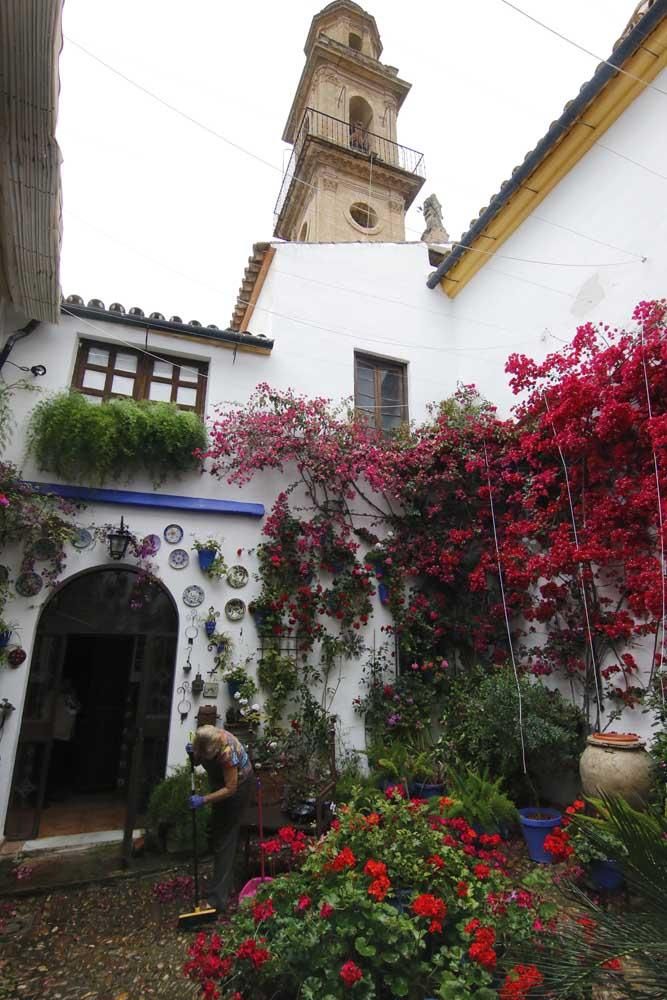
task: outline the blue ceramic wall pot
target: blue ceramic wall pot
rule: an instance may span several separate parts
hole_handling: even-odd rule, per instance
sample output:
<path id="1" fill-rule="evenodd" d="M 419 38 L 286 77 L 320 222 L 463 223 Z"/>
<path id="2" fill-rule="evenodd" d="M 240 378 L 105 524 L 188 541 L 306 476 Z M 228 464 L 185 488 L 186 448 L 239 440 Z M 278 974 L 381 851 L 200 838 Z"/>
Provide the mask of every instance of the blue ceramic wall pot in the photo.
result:
<path id="1" fill-rule="evenodd" d="M 216 549 L 202 549 L 198 551 L 198 558 L 200 569 L 205 573 L 209 571 L 216 557 Z"/>
<path id="2" fill-rule="evenodd" d="M 207 619 L 204 624 L 205 624 L 205 630 L 207 637 L 211 638 L 214 634 L 216 629 L 216 621 L 213 619 Z"/>
<path id="3" fill-rule="evenodd" d="M 383 583 L 379 583 L 378 588 L 378 594 L 380 601 L 382 605 L 386 605 L 389 601 L 389 588 L 387 584 Z"/>
<path id="4" fill-rule="evenodd" d="M 589 871 L 591 880 L 595 888 L 610 891 L 616 890 L 620 888 L 624 881 L 624 875 L 622 867 L 618 862 L 608 859 L 590 862 Z"/>
<path id="5" fill-rule="evenodd" d="M 562 814 L 556 809 L 528 807 L 519 810 L 519 815 L 522 831 L 531 860 L 541 864 L 548 864 L 553 863 L 553 857 L 544 848 L 544 841 L 547 835 L 562 822 Z"/>
<path id="6" fill-rule="evenodd" d="M 4 631 L 0 632 L 0 648 L 5 648 L 9 643 L 13 630 L 9 629 Z"/>

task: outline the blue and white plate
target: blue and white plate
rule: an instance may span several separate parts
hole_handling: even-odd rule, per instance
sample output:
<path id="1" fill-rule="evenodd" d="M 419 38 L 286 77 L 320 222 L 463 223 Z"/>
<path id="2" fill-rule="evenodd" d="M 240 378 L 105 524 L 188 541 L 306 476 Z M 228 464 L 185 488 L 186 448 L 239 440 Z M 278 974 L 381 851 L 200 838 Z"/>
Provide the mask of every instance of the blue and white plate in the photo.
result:
<path id="1" fill-rule="evenodd" d="M 183 602 L 190 607 L 197 607 L 203 603 L 205 596 L 204 589 L 197 585 L 191 585 L 184 590 L 183 595 Z"/>
<path id="2" fill-rule="evenodd" d="M 227 581 L 230 586 L 236 589 L 239 589 L 243 587 L 248 583 L 249 575 L 247 569 L 240 565 L 235 565 L 228 570 L 227 577 Z"/>
<path id="3" fill-rule="evenodd" d="M 170 567 L 176 569 L 183 569 L 188 566 L 190 559 L 188 552 L 183 549 L 175 549 L 169 553 L 168 563 Z"/>
<path id="4" fill-rule="evenodd" d="M 177 524 L 170 524 L 164 529 L 163 536 L 167 544 L 177 544 L 182 540 L 184 532 L 182 527 Z"/>
<path id="5" fill-rule="evenodd" d="M 232 598 L 225 605 L 225 614 L 230 621 L 238 621 L 242 619 L 246 612 L 246 605 L 240 598 Z"/>
<path id="6" fill-rule="evenodd" d="M 31 597 L 36 595 L 42 589 L 43 581 L 41 575 L 34 572 L 25 572 L 18 577 L 15 583 L 15 590 L 18 595 L 24 597 Z"/>
<path id="7" fill-rule="evenodd" d="M 77 528 L 72 538 L 72 545 L 79 550 L 88 549 L 93 543 L 93 537 L 90 531 L 85 528 Z"/>

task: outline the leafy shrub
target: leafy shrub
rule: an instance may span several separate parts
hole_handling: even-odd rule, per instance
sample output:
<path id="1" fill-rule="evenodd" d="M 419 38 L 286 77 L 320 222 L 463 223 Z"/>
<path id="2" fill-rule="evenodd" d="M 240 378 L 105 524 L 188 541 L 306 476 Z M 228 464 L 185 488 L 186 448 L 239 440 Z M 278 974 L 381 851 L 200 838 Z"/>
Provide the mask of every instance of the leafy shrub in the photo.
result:
<path id="1" fill-rule="evenodd" d="M 471 825 L 482 827 L 487 832 L 515 823 L 518 819 L 517 809 L 502 789 L 503 778 L 491 780 L 488 773 L 479 774 L 468 768 L 461 771 L 452 768 L 449 778 L 449 791 L 456 801 L 450 809 L 450 815 L 464 816 Z"/>
<path id="2" fill-rule="evenodd" d="M 437 801 L 425 806 L 377 793 L 370 808 L 361 809 L 357 800 L 341 812 L 335 829 L 308 851 L 300 870 L 275 879 L 253 899 L 243 902 L 225 925 L 223 935 L 199 935 L 190 949 L 185 974 L 203 987 L 206 997 L 231 997 L 240 985 L 243 997 L 265 1000 L 300 996 L 301 1000 L 343 1000 L 350 995 L 363 1000 L 421 1000 L 438 995 L 446 1000 L 489 1000 L 526 995 L 508 992 L 504 986 L 508 949 L 530 942 L 541 958 L 548 945 L 548 932 L 542 921 L 551 915 L 534 893 L 516 886 L 503 871 L 507 859 L 497 848 L 500 837 L 477 837 L 463 819 L 447 818 Z M 534 984 L 541 983 L 541 973 L 532 966 Z"/>
<path id="3" fill-rule="evenodd" d="M 575 768 L 585 744 L 585 719 L 579 708 L 566 701 L 559 692 L 521 677 L 523 729 L 528 777 L 523 774 L 517 691 L 514 675 L 508 668 L 485 675 L 479 670 L 452 681 L 442 718 L 443 742 L 455 758 L 479 771 L 487 771 L 502 778 L 512 799 L 518 802 L 535 796 L 533 785 L 542 777 L 564 768 Z"/>
<path id="4" fill-rule="evenodd" d="M 172 774 L 156 785 L 151 794 L 147 810 L 146 823 L 147 837 L 153 845 L 162 845 L 166 841 L 170 849 L 176 851 L 192 851 L 192 819 L 188 799 L 191 793 L 190 765 L 175 767 Z M 210 806 L 205 806 L 195 812 L 197 824 L 197 841 L 200 851 L 206 846 L 206 834 L 210 810 Z M 209 790 L 206 775 L 196 772 L 195 783 L 198 794 L 206 794 Z"/>
<path id="5" fill-rule="evenodd" d="M 38 403 L 32 413 L 29 431 L 29 447 L 40 469 L 51 471 L 66 480 L 103 482 L 124 476 L 128 478 L 137 473 L 148 473 L 156 482 L 196 469 L 199 462 L 194 453 L 206 447 L 207 438 L 204 424 L 195 413 L 179 409 L 172 403 L 115 399 L 101 405 L 92 404 L 79 392 L 62 392 Z"/>

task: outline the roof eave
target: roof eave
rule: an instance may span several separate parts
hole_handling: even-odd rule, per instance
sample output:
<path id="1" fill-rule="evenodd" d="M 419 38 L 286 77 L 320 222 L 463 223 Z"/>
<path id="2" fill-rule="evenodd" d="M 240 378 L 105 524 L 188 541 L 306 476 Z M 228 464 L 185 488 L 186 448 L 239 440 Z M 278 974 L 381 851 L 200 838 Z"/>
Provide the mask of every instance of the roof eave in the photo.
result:
<path id="1" fill-rule="evenodd" d="M 667 0 L 658 0 L 615 49 L 607 62 L 600 64 L 595 74 L 581 89 L 579 93 L 565 108 L 562 114 L 550 127 L 545 135 L 494 197 L 467 232 L 453 246 L 452 250 L 441 264 L 427 279 L 427 286 L 432 289 L 447 277 L 460 261 L 468 254 L 474 241 L 483 236 L 486 229 L 498 216 L 510 200 L 545 161 L 595 100 L 615 77 L 619 76 L 617 67 L 622 67 L 637 52 L 643 41 L 657 29 L 667 13 Z M 477 266 L 471 268 L 472 273 L 476 273 L 488 259 L 488 254 L 480 254 Z M 494 237 L 494 248 L 500 245 L 512 232 L 507 232 L 502 238 Z M 627 77 L 622 78 L 627 81 L 628 88 L 644 87 Z M 562 173 L 548 190 L 575 164 L 576 160 L 567 164 Z M 653 76 L 661 69 L 656 59 Z M 460 288 L 446 290 L 454 296 Z M 591 142 L 579 155 L 590 149 Z M 594 142 L 604 129 L 593 137 Z M 545 191 L 540 200 L 550 192 Z M 619 105 L 619 113 L 625 108 Z M 518 222 L 511 231 L 517 228 Z"/>

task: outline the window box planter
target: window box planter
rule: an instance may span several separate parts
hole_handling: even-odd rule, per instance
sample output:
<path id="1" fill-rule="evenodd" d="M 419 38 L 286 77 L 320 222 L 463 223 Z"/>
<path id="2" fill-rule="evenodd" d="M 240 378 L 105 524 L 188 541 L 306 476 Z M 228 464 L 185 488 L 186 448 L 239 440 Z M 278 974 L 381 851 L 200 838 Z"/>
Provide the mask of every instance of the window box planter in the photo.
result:
<path id="1" fill-rule="evenodd" d="M 557 809 L 530 807 L 519 809 L 519 818 L 524 839 L 526 843 L 531 860 L 540 864 L 553 864 L 553 857 L 544 849 L 544 842 L 547 835 L 561 823 L 562 815 Z"/>

